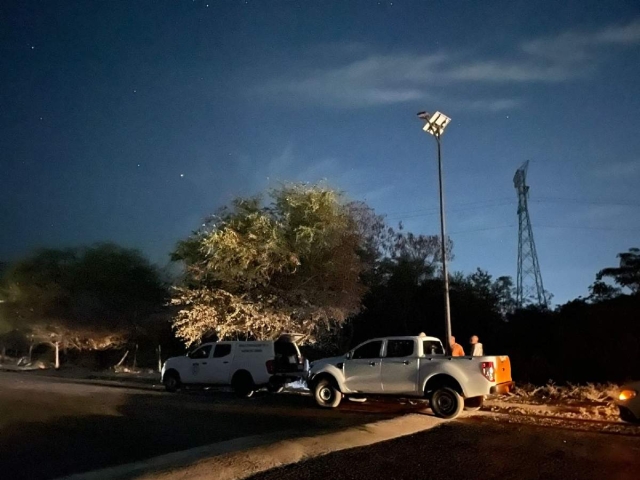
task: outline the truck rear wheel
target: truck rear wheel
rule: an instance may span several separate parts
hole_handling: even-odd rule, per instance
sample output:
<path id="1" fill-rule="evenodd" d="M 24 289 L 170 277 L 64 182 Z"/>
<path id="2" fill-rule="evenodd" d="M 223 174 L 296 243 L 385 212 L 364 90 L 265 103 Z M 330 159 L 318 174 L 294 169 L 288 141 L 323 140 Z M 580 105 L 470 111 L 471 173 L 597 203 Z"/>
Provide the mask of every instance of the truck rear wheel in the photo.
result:
<path id="1" fill-rule="evenodd" d="M 430 400 L 430 406 L 435 415 L 441 418 L 450 419 L 457 417 L 462 411 L 464 407 L 464 400 L 460 394 L 454 390 L 448 387 L 440 387 L 432 393 Z"/>
<path id="2" fill-rule="evenodd" d="M 245 398 L 249 398 L 254 394 L 255 390 L 255 385 L 252 377 L 250 373 L 246 371 L 240 371 L 235 373 L 232 379 L 231 385 L 235 393 L 238 397 Z"/>
<path id="3" fill-rule="evenodd" d="M 315 382 L 314 395 L 316 402 L 320 407 L 327 408 L 336 408 L 340 403 L 342 399 L 342 394 L 333 381 L 328 378 L 321 378 L 319 381 Z"/>
<path id="4" fill-rule="evenodd" d="M 464 410 L 469 411 L 476 411 L 480 409 L 483 405 L 484 400 L 484 396 L 478 396 L 474 397 L 466 398 L 464 400 Z"/>

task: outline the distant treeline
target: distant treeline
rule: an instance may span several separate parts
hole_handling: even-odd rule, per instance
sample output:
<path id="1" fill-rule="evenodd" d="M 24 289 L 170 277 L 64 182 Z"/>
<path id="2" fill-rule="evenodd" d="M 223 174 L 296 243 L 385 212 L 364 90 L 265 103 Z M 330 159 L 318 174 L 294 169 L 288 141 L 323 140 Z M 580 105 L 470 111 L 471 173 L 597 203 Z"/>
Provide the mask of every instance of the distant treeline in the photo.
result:
<path id="1" fill-rule="evenodd" d="M 345 350 L 371 337 L 425 333 L 444 338 L 440 238 L 434 235 L 417 235 L 390 227 L 363 202 L 347 202 L 342 194 L 321 185 L 288 184 L 268 192 L 264 197 L 239 198 L 204 221 L 203 226 L 178 244 L 171 256 L 181 274 L 170 279 L 139 252 L 109 243 L 70 249 L 43 249 L 13 264 L 0 264 L 0 354 L 78 363 L 100 369 L 118 364 L 157 367 L 158 358 L 184 352 L 187 346 L 211 339 L 270 339 L 287 330 L 304 334 L 308 356 L 315 357 Z M 470 335 L 478 335 L 487 353 L 510 355 L 515 380 L 541 382 L 620 381 L 640 376 L 640 249 L 632 249 L 619 255 L 618 265 L 597 271 L 588 297 L 573 300 L 552 310 L 531 304 L 517 310 L 511 277 L 494 278 L 481 269 L 469 274 L 451 274 L 451 308 L 453 333 L 465 348 Z M 445 253 L 452 259 L 453 244 L 449 239 Z"/>

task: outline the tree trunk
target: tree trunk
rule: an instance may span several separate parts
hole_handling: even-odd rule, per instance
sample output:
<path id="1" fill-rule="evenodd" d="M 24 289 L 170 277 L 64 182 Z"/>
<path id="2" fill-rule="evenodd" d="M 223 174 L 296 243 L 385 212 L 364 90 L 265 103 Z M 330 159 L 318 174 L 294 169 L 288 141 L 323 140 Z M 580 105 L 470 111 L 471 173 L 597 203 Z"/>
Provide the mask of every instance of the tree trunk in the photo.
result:
<path id="1" fill-rule="evenodd" d="M 55 345 L 55 368 L 56 370 L 59 369 L 60 365 L 59 354 L 59 342 L 56 342 Z"/>
<path id="2" fill-rule="evenodd" d="M 117 363 L 116 368 L 121 366 L 125 360 L 128 355 L 129 351 L 130 350 L 127 350 L 119 362 Z"/>
<path id="3" fill-rule="evenodd" d="M 29 348 L 28 358 L 28 362 L 31 363 L 32 363 L 32 354 L 34 347 L 33 341 L 31 341 Z"/>
<path id="4" fill-rule="evenodd" d="M 137 367 L 137 357 L 138 347 L 138 343 L 136 343 L 135 346 L 133 361 L 133 369 L 136 369 Z"/>
<path id="5" fill-rule="evenodd" d="M 161 345 L 158 345 L 157 349 L 158 355 L 158 372 L 161 372 L 162 368 L 161 351 Z"/>

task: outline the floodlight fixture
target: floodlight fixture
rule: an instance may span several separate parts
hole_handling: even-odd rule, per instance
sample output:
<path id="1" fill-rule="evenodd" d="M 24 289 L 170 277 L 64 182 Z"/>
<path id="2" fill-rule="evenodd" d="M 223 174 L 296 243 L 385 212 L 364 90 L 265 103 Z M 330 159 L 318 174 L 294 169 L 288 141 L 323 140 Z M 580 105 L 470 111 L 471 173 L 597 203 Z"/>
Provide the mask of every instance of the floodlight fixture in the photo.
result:
<path id="1" fill-rule="evenodd" d="M 426 122 L 423 128 L 425 132 L 429 133 L 437 138 L 440 138 L 444 131 L 447 125 L 450 123 L 451 119 L 445 115 L 438 111 L 431 115 L 427 112 L 419 112 L 418 117 L 422 119 Z"/>

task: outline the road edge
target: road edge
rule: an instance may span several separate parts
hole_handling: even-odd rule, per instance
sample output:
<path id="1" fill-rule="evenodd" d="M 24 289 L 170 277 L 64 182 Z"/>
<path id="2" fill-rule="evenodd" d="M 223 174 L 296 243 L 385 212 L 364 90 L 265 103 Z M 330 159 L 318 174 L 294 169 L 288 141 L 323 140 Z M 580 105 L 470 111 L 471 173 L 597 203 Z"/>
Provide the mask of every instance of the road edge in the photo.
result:
<path id="1" fill-rule="evenodd" d="M 370 445 L 431 429 L 442 424 L 445 420 L 427 414 L 409 414 L 400 417 L 352 427 L 335 432 L 296 438 L 285 438 L 288 432 L 239 438 L 164 455 L 146 460 L 85 473 L 72 475 L 58 480 L 116 480 L 136 478 L 147 480 L 240 480 L 271 469 L 288 465 L 338 451 Z"/>

